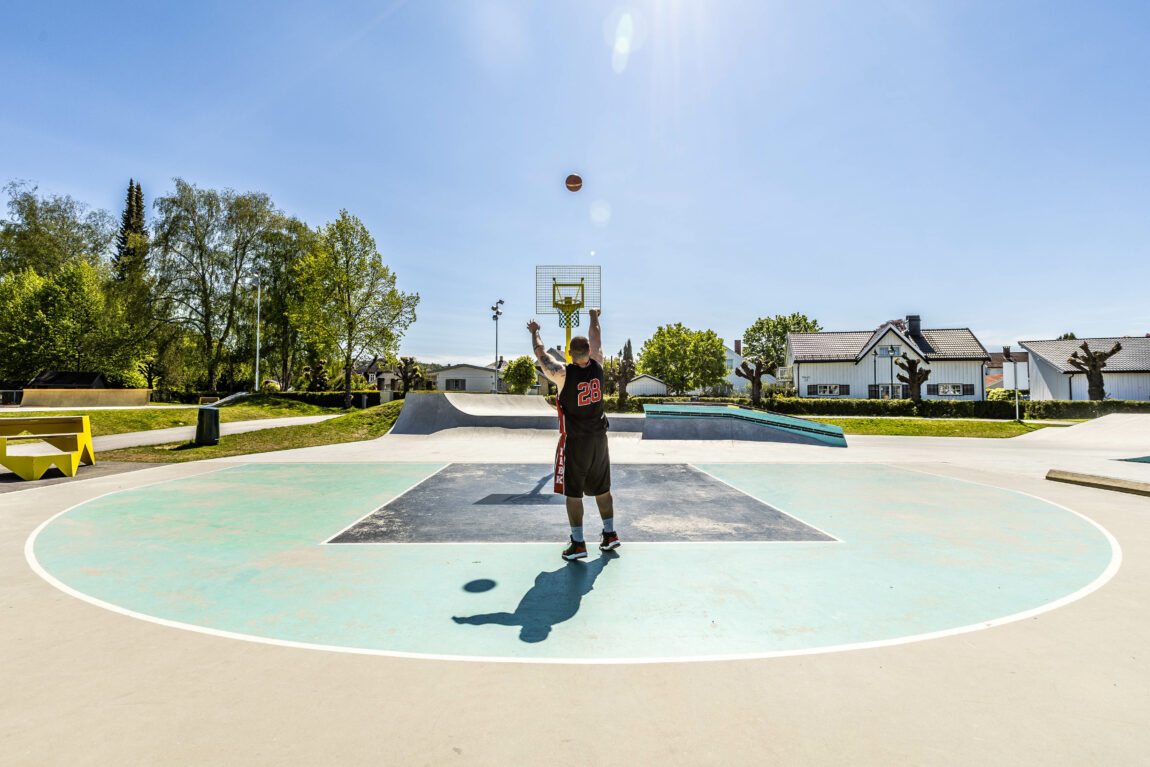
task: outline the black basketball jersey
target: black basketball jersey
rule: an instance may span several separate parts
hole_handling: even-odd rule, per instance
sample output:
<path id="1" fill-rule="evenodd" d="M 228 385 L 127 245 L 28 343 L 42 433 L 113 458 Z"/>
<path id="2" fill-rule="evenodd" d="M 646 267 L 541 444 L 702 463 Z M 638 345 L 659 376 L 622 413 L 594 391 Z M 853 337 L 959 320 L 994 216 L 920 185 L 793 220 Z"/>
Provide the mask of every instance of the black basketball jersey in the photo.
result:
<path id="1" fill-rule="evenodd" d="M 558 398 L 562 411 L 560 415 L 562 428 L 567 434 L 588 434 L 607 431 L 608 425 L 602 401 L 604 390 L 604 373 L 602 365 L 596 359 L 591 359 L 585 368 L 571 362 L 566 365 L 565 382 Z"/>

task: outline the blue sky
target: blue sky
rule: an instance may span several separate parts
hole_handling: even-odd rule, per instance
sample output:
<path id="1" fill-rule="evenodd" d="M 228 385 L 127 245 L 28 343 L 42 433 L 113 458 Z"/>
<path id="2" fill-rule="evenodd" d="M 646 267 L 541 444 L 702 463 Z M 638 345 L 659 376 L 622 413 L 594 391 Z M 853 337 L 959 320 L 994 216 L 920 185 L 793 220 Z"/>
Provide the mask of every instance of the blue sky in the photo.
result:
<path id="1" fill-rule="evenodd" d="M 918 312 L 926 327 L 971 327 L 987 347 L 1068 332 L 1103 336 L 1150 333 L 1150 4 L 1143 2 L 687 1 L 660 2 L 413 0 L 409 2 L 249 3 L 19 3 L 6 6 L 0 33 L 0 67 L 6 74 L 0 114 L 0 180 L 31 179 L 46 193 L 66 193 L 118 216 L 129 176 L 141 181 L 148 203 L 178 176 L 201 186 L 266 191 L 280 208 L 318 226 L 346 208 L 366 222 L 404 290 L 420 292 L 419 318 L 404 340 L 403 353 L 434 361 L 491 361 L 495 351 L 489 304 L 504 298 L 500 353 L 530 353 L 524 324 L 533 314 L 535 264 L 594 263 L 603 265 L 605 346 L 612 352 L 630 337 L 637 349 L 660 323 L 713 329 L 729 343 L 758 317 L 801 310 L 831 330 L 870 329 L 891 318 Z M 570 171 L 583 174 L 585 189 L 573 195 L 562 184 Z M 562 333 L 548 318 L 543 338 L 556 341 Z"/>

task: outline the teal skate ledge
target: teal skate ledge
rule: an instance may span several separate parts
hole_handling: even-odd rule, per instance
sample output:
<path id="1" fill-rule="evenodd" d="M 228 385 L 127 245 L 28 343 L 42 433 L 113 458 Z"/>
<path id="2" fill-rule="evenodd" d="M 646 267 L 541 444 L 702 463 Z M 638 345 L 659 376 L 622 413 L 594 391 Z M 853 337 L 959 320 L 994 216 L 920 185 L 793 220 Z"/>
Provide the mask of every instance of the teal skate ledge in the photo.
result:
<path id="1" fill-rule="evenodd" d="M 644 405 L 643 439 L 673 439 L 694 440 L 723 439 L 788 442 L 848 447 L 843 431 L 840 427 L 809 420 L 732 404 L 713 405 L 696 403 Z"/>

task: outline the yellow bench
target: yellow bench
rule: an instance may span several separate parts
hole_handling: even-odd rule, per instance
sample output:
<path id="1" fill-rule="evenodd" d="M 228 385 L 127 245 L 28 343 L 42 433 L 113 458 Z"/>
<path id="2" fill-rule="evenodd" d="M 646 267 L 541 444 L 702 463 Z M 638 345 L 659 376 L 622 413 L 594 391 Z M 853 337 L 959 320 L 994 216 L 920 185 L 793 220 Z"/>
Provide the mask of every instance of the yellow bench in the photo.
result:
<path id="1" fill-rule="evenodd" d="M 0 418 L 0 465 L 4 466 L 25 480 L 39 479 L 52 465 L 56 465 L 66 476 L 74 476 L 80 463 L 91 465 L 95 464 L 89 420 L 88 416 L 60 416 L 58 417 Z M 41 455 L 9 455 L 9 442 L 35 440 L 49 444 L 60 452 Z"/>

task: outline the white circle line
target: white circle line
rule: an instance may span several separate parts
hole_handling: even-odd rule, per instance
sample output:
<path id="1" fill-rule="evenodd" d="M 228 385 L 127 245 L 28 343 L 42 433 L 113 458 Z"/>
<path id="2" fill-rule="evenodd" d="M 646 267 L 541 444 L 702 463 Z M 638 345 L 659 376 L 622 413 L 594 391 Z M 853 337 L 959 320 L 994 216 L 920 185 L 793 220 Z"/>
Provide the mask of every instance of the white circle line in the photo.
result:
<path id="1" fill-rule="evenodd" d="M 173 480 L 161 480 L 134 488 L 112 491 L 70 506 L 41 523 L 25 542 L 25 557 L 32 570 L 57 589 L 87 603 L 142 621 L 217 637 L 290 648 L 419 660 L 506 663 L 564 664 L 571 665 L 612 665 L 733 661 L 790 657 L 889 647 L 970 633 L 1028 619 L 1059 608 L 1085 597 L 1102 587 L 1119 571 L 1122 561 L 1122 550 L 1116 538 L 1103 526 L 1086 516 L 1059 503 L 1022 491 L 998 488 L 988 484 L 920 471 L 931 476 L 1024 495 L 1060 508 L 1083 519 L 1098 529 L 1110 543 L 1112 556 L 1107 568 L 1092 582 L 1070 594 L 1040 606 L 999 618 L 958 627 L 882 640 L 789 650 L 731 654 L 642 658 L 528 658 L 509 656 L 471 656 L 429 653 L 421 653 L 328 645 L 269 638 L 195 625 L 144 614 L 87 595 L 63 583 L 41 566 L 34 553 L 35 538 L 55 519 L 80 506 L 107 496 Z"/>

